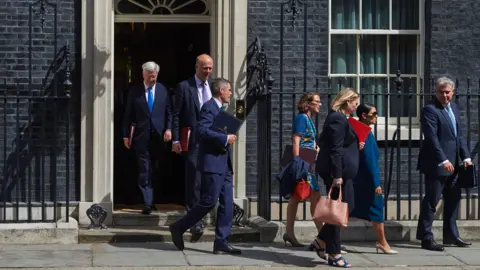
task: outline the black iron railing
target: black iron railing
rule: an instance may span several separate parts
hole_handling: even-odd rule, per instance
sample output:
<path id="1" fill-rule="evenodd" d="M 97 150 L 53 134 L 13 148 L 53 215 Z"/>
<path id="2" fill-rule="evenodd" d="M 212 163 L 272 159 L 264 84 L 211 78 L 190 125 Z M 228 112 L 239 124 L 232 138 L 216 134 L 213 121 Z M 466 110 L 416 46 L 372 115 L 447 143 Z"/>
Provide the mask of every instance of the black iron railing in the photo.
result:
<path id="1" fill-rule="evenodd" d="M 368 88 L 366 84 L 359 83 L 367 88 L 360 88 L 360 102 L 373 104 L 380 113 L 379 122 L 373 126 L 372 131 L 377 139 L 377 143 L 381 151 L 380 156 L 381 182 L 385 195 L 385 218 L 400 220 L 414 220 L 418 218 L 420 200 L 424 194 L 424 178 L 417 170 L 418 152 L 423 142 L 422 130 L 419 121 L 420 109 L 434 99 L 433 84 L 434 78 L 425 81 L 421 78 L 418 84 L 413 80 L 398 73 L 396 77 L 381 78 L 377 80 L 389 80 L 391 84 L 390 92 L 383 92 L 376 88 Z M 315 123 L 319 132 L 322 128 L 324 119 L 328 111 L 328 106 L 332 101 L 338 90 L 347 87 L 354 87 L 347 78 L 335 79 L 336 85 L 332 85 L 332 79 L 327 79 L 328 89 L 318 89 L 322 83 L 316 78 L 312 87 L 297 87 L 297 79 L 291 78 L 290 83 L 291 87 L 283 87 L 282 91 L 275 91 L 271 92 L 272 106 L 271 122 L 281 123 L 273 127 L 270 135 L 273 141 L 270 145 L 271 159 L 272 173 L 269 177 L 274 200 L 269 205 L 279 203 L 279 212 L 271 214 L 278 220 L 286 220 L 283 214 L 286 201 L 279 195 L 279 187 L 275 177 L 280 171 L 280 162 L 284 147 L 291 143 L 292 132 L 291 127 L 297 113 L 296 104 L 304 92 L 315 92 L 320 94 L 323 105 L 319 114 L 315 116 Z M 462 113 L 463 133 L 470 151 L 478 149 L 480 140 L 480 108 L 476 105 L 480 103 L 480 80 L 474 80 L 467 78 L 464 82 L 457 79 L 454 100 L 460 108 Z M 462 194 L 465 201 L 461 216 L 466 219 L 479 219 L 480 211 L 479 188 L 465 189 Z M 307 203 L 303 202 L 303 219 L 308 219 L 307 208 Z M 480 164 L 479 158 L 475 158 L 474 163 Z M 396 110 L 392 110 L 392 104 L 396 104 Z M 259 205 L 267 201 L 258 200 Z M 272 134 L 280 134 L 277 139 Z M 394 215 L 389 215 L 389 211 L 394 211 Z M 477 199 L 474 206 L 472 199 Z M 387 116 L 381 113 L 389 112 Z M 421 86 L 416 89 L 415 85 Z"/>
<path id="2" fill-rule="evenodd" d="M 58 50 L 57 34 L 57 4 L 52 4 L 45 0 L 39 0 L 29 5 L 28 64 L 20 68 L 28 71 L 28 77 L 5 78 L 0 85 L 0 117 L 2 157 L 3 176 L 0 183 L 0 223 L 43 222 L 57 222 L 59 213 L 69 221 L 70 188 L 71 176 L 70 122 L 71 114 L 70 105 L 72 86 L 71 76 L 70 47 L 68 43 Z M 35 40 L 44 28 L 48 28 L 48 32 L 52 39 L 45 44 L 51 44 L 52 49 L 43 44 L 41 49 L 36 48 Z M 44 55 L 48 55 L 52 51 L 50 66 L 43 66 Z M 61 214 L 59 207 L 65 206 L 65 213 Z M 58 182 L 59 177 L 64 181 Z M 53 18 L 47 22 L 46 18 Z M 43 76 L 39 78 L 40 72 Z"/>

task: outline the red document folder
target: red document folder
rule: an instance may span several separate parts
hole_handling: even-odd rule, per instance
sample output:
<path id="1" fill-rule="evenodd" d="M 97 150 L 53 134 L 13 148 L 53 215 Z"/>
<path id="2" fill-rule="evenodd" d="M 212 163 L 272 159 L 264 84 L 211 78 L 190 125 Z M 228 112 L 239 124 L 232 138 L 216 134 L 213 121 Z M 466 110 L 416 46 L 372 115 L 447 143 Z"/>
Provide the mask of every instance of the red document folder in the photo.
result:
<path id="1" fill-rule="evenodd" d="M 180 129 L 180 143 L 182 150 L 182 152 L 186 152 L 188 151 L 188 147 L 191 130 L 191 127 L 184 127 Z"/>
<path id="2" fill-rule="evenodd" d="M 132 142 L 133 137 L 135 130 L 135 126 L 136 126 L 135 124 L 131 124 L 130 127 L 129 134 L 128 143 L 130 148 L 132 144 Z"/>
<path id="3" fill-rule="evenodd" d="M 365 142 L 368 136 L 371 131 L 371 128 L 367 125 L 364 124 L 356 119 L 352 117 L 349 117 L 348 120 L 352 128 L 357 136 L 359 140 L 359 142 Z"/>

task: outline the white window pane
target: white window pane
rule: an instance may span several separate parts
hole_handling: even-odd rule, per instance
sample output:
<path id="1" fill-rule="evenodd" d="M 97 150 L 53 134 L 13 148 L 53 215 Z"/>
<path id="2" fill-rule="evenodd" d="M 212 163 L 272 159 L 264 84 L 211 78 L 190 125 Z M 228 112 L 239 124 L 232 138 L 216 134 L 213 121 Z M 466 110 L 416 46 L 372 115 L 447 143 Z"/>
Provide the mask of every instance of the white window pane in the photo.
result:
<path id="1" fill-rule="evenodd" d="M 331 27 L 333 29 L 359 29 L 359 0 L 331 0 L 331 12 L 332 12 L 331 16 L 332 20 Z"/>
<path id="2" fill-rule="evenodd" d="M 385 116 L 384 112 L 386 111 L 386 106 L 388 103 L 385 95 L 388 91 L 388 78 L 383 77 L 381 78 L 361 78 L 360 83 L 360 91 L 361 103 L 366 103 L 371 104 L 375 106 L 377 110 L 378 116 L 383 117 Z"/>
<path id="3" fill-rule="evenodd" d="M 391 35 L 390 38 L 390 73 L 396 73 L 399 69 L 402 74 L 417 74 L 417 48 L 418 44 L 416 35 Z"/>
<path id="4" fill-rule="evenodd" d="M 331 35 L 331 73 L 336 74 L 351 74 L 356 73 L 356 35 Z"/>
<path id="5" fill-rule="evenodd" d="M 389 0 L 362 0 L 362 29 L 389 29 Z"/>
<path id="6" fill-rule="evenodd" d="M 348 87 L 356 89 L 357 87 L 357 81 L 356 77 L 346 77 L 348 78 L 342 77 L 332 77 L 330 81 L 331 86 L 330 84 L 331 93 L 334 94 L 338 93 L 340 91 L 344 88 Z"/>
<path id="7" fill-rule="evenodd" d="M 419 0 L 392 0 L 392 29 L 405 30 L 419 30 Z"/>
<path id="8" fill-rule="evenodd" d="M 386 65 L 386 57 L 387 45 L 386 40 L 387 36 L 375 35 L 360 35 L 360 74 L 387 74 Z"/>

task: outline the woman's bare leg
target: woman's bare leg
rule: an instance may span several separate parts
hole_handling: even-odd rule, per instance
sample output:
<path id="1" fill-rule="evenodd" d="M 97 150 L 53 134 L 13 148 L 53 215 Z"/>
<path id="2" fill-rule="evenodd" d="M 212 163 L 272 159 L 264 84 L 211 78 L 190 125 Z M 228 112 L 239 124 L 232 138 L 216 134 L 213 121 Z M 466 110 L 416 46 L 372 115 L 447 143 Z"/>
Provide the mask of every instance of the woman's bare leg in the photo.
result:
<path id="1" fill-rule="evenodd" d="M 373 226 L 373 228 L 377 236 L 377 242 L 382 246 L 387 249 L 390 249 L 390 247 L 385 237 L 384 228 L 384 223 L 376 222 L 372 222 Z"/>
<path id="2" fill-rule="evenodd" d="M 299 202 L 300 202 L 300 198 L 294 195 L 289 199 L 287 207 L 287 218 L 286 231 L 287 235 L 295 241 L 296 239 L 294 231 L 294 225 L 296 218 L 297 211 Z"/>
<path id="3" fill-rule="evenodd" d="M 310 193 L 309 202 L 310 200 L 310 208 L 311 216 L 313 217 L 314 215 L 316 206 L 320 198 L 320 192 L 318 191 L 311 190 Z M 323 226 L 323 222 L 314 222 L 318 232 L 320 232 Z"/>

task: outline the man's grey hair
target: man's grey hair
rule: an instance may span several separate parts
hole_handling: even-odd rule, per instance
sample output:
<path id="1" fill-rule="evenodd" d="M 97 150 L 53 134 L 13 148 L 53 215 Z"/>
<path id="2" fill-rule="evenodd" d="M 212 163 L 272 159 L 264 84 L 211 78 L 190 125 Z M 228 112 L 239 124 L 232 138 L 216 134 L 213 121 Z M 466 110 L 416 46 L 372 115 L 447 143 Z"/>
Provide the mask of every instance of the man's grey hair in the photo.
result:
<path id="1" fill-rule="evenodd" d="M 455 90 L 455 84 L 453 80 L 445 76 L 444 76 L 437 78 L 435 82 L 435 90 L 438 90 L 440 87 L 451 86 L 452 90 Z"/>
<path id="2" fill-rule="evenodd" d="M 211 90 L 212 96 L 216 97 L 220 96 L 220 91 L 222 88 L 226 88 L 229 84 L 231 85 L 230 81 L 226 80 L 228 79 L 220 78 L 213 79 L 211 86 L 212 84 Z"/>
<path id="3" fill-rule="evenodd" d="M 159 72 L 160 67 L 159 66 L 159 65 L 152 61 L 151 61 L 144 63 L 142 66 L 142 70 L 145 71 L 152 71 Z"/>

